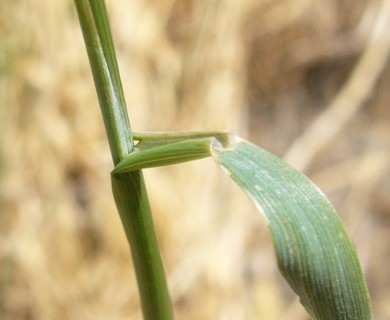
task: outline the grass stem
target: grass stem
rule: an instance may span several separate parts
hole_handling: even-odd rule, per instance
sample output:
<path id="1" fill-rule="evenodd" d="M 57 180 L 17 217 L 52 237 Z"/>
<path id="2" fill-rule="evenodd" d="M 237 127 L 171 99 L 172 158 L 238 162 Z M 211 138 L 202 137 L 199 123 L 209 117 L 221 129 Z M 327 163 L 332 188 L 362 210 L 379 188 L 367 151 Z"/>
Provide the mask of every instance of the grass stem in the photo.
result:
<path id="1" fill-rule="evenodd" d="M 113 193 L 126 235 L 130 245 L 140 293 L 143 312 L 145 320 L 173 320 L 173 313 L 153 221 L 142 172 L 138 171 L 116 175 L 111 177 Z M 75 0 L 77 10 L 89 58 L 102 113 L 113 159 L 115 165 L 131 152 L 133 148 L 133 140 L 117 63 L 104 0 Z"/>

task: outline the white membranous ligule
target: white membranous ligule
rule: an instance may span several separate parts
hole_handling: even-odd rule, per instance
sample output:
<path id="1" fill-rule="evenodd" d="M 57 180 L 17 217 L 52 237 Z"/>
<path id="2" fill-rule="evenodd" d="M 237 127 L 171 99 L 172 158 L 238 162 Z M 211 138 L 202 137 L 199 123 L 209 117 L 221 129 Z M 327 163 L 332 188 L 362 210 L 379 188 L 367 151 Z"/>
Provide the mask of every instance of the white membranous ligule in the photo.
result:
<path id="1" fill-rule="evenodd" d="M 223 134 L 222 138 L 218 137 L 216 137 L 212 140 L 211 147 L 211 152 L 219 152 L 225 150 L 231 150 L 235 148 L 237 143 L 237 142 L 242 141 L 244 140 L 234 134 L 229 132 Z"/>

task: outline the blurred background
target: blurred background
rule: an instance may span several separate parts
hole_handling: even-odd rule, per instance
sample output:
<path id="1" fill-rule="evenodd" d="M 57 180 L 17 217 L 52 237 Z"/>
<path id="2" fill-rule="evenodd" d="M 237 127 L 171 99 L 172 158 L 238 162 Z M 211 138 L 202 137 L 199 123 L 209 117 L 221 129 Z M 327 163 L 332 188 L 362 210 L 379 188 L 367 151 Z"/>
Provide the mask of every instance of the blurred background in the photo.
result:
<path id="1" fill-rule="evenodd" d="M 390 176 L 389 171 L 390 139 L 390 70 L 387 60 L 389 41 L 389 0 L 197 0 L 115 0 L 107 4 L 133 130 L 156 131 L 229 130 L 269 150 L 304 172 L 322 188 L 337 208 L 356 247 L 367 277 L 376 319 L 390 319 Z M 61 319 L 141 319 L 138 294 L 129 250 L 111 194 L 109 175 L 112 164 L 74 4 L 69 0 L 0 0 L 0 318 L 10 320 Z M 144 170 L 177 319 L 282 319 L 307 319 L 304 310 L 278 273 L 270 237 L 263 219 L 246 197 L 210 159 L 170 167 Z"/>

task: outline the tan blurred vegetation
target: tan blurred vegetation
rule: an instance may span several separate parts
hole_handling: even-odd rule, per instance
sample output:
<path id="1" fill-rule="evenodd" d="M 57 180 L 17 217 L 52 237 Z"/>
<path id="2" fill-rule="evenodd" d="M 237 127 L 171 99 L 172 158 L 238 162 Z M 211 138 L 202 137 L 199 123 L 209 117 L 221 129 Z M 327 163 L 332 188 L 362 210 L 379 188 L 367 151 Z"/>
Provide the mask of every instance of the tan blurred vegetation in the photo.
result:
<path id="1" fill-rule="evenodd" d="M 176 130 L 230 130 L 287 159 L 314 179 L 330 197 L 338 210 L 356 246 L 366 273 L 377 319 L 390 319 L 390 248 L 390 178 L 389 173 L 390 137 L 390 69 L 386 62 L 388 34 L 383 36 L 383 28 L 389 30 L 388 20 L 376 16 L 381 1 L 347 0 L 232 0 L 130 1 L 119 0 L 107 2 L 133 130 L 153 131 Z M 0 0 L 0 318 L 10 320 L 29 319 L 141 319 L 137 290 L 129 251 L 110 190 L 109 175 L 112 164 L 73 1 Z M 177 319 L 305 319 L 305 314 L 277 271 L 270 238 L 263 220 L 246 198 L 210 160 L 145 171 L 150 196 Z M 365 53 L 369 55 L 352 89 L 334 101 Z M 314 122 L 323 129 L 310 131 Z"/>

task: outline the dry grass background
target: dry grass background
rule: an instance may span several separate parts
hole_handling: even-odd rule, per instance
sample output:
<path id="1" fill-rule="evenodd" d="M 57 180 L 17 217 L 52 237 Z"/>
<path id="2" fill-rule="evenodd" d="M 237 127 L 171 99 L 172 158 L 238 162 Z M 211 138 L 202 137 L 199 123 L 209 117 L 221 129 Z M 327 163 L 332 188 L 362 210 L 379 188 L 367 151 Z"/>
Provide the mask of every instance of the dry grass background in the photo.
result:
<path id="1" fill-rule="evenodd" d="M 317 182 L 330 197 L 341 215 L 361 257 L 372 296 L 376 319 L 390 319 L 390 250 L 390 184 L 389 167 L 390 151 L 389 66 L 376 56 L 370 60 L 358 87 L 341 102 L 357 106 L 354 97 L 368 88 L 368 100 L 340 122 L 343 113 L 326 114 L 369 42 L 370 33 L 378 18 L 374 12 L 381 2 L 357 0 L 224 0 L 168 0 L 153 2 L 142 0 L 107 2 L 133 129 L 152 131 L 177 130 L 231 130 L 287 159 Z M 111 194 L 109 176 L 112 165 L 73 1 L 0 0 L 0 318 L 10 320 L 29 319 L 141 319 L 138 296 L 129 251 Z M 145 171 L 146 177 L 177 319 L 305 319 L 305 314 L 277 272 L 270 238 L 263 220 L 246 198 L 208 159 L 199 162 Z M 325 135 L 311 135 L 307 146 L 322 147 L 311 157 L 304 149 L 292 156 L 289 150 L 313 124 L 325 116 Z M 372 89 L 367 80 L 378 61 L 383 75 Z M 382 45 L 386 39 L 377 34 L 374 39 Z M 385 53 L 384 45 L 375 50 Z M 376 28 L 387 27 L 384 21 Z M 329 133 L 340 128 L 335 136 Z"/>

